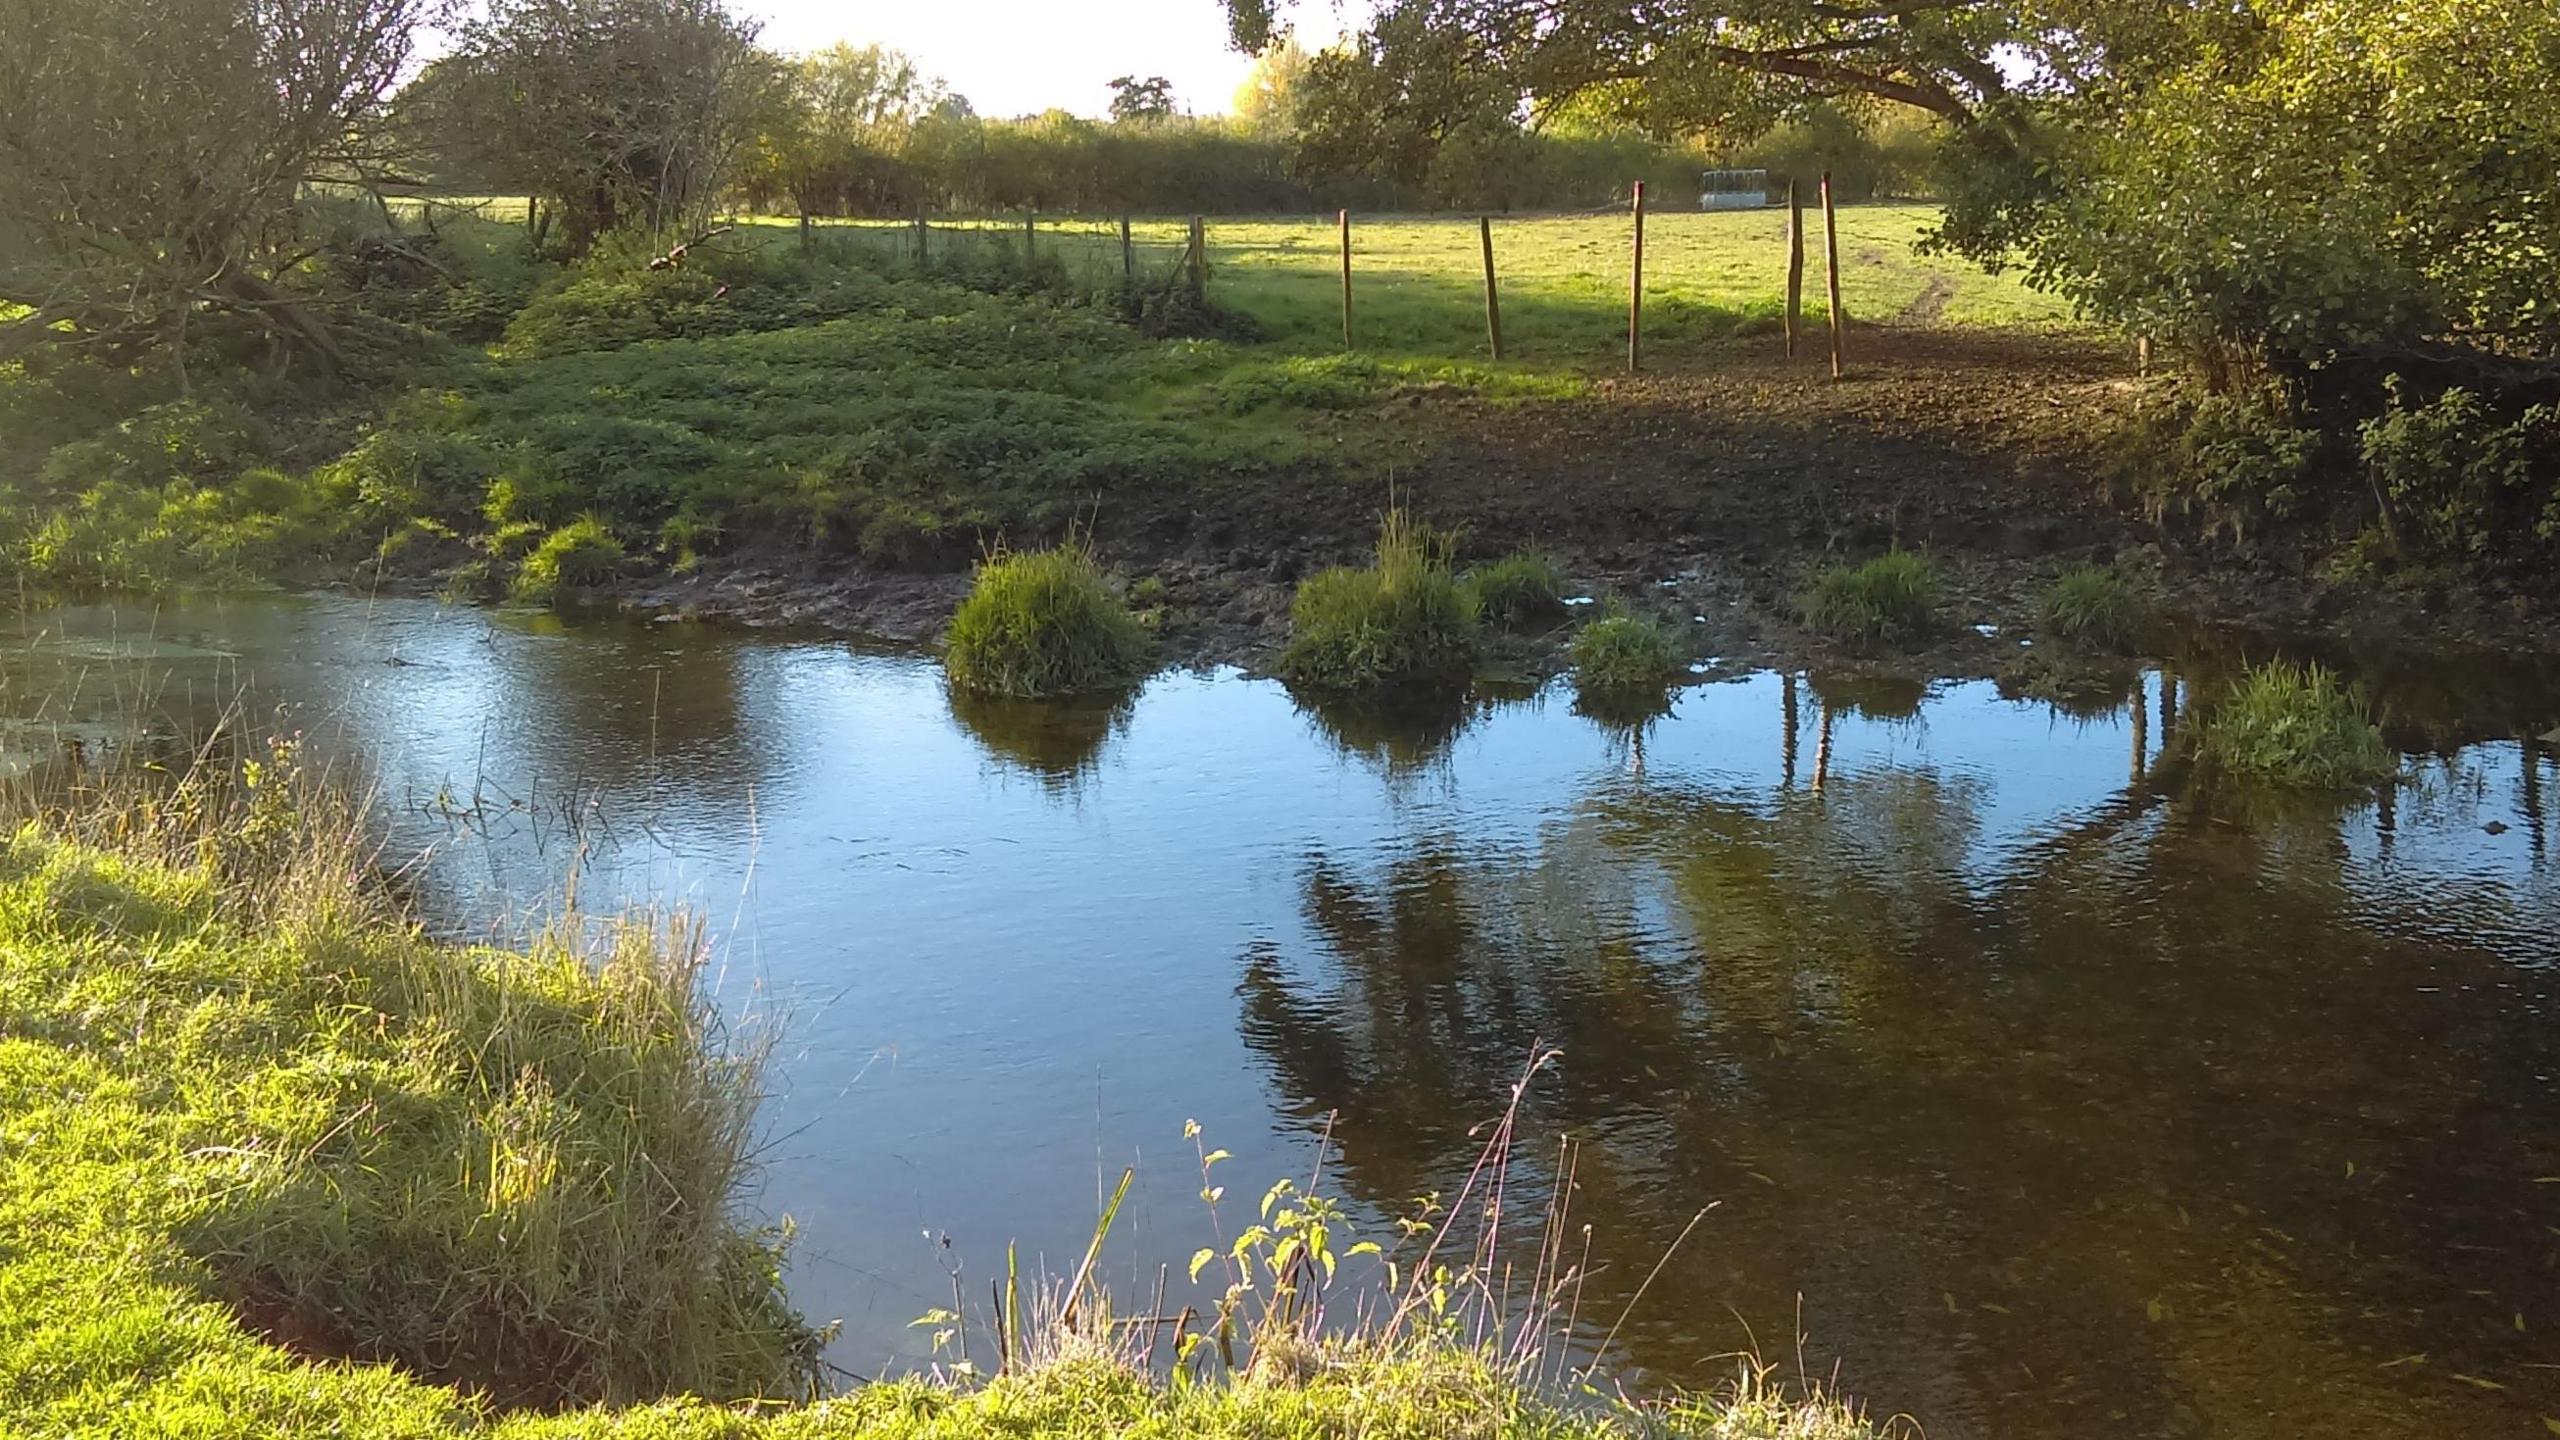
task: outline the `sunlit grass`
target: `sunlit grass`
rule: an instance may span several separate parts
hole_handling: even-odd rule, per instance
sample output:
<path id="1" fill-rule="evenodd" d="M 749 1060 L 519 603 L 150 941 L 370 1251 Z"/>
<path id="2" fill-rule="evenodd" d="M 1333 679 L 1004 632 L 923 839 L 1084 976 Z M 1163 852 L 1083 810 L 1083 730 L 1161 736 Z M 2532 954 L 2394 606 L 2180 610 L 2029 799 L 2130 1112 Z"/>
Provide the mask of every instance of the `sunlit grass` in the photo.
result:
<path id="1" fill-rule="evenodd" d="M 1382 518 L 1373 564 L 1366 568 L 1333 567 L 1301 582 L 1291 608 L 1292 634 L 1280 667 L 1290 679 L 1319 690 L 1349 692 L 1404 686 L 1427 689 L 1458 685 L 1467 679 L 1476 653 L 1475 599 L 1449 568 L 1450 541 L 1397 508 Z"/>
<path id="2" fill-rule="evenodd" d="M 1508 361 L 1534 366 L 1607 359 L 1623 348 L 1631 225 L 1624 213 L 1495 217 L 1494 234 Z M 1391 354 L 1469 357 L 1487 354 L 1479 232 L 1474 217 L 1354 215 L 1353 334 L 1359 348 Z M 1647 342 L 1665 347 L 1722 337 L 1781 313 L 1786 265 L 1785 210 L 1655 212 L 1646 223 Z M 1937 206 L 1876 203 L 1840 209 L 1843 306 L 1855 322 L 1894 321 L 1920 305 L 1934 322 L 1955 325 L 2055 325 L 2069 321 L 2067 304 L 2027 288 L 2015 274 L 1994 276 L 1958 261 L 1919 256 L 1914 246 L 1937 221 Z M 1339 238 L 1330 218 L 1208 217 L 1206 225 L 1211 298 L 1251 315 L 1278 342 L 1299 349 L 1338 349 L 1342 328 Z M 1069 217 L 1040 220 L 1037 240 L 1073 268 L 1113 274 L 1122 263 L 1116 219 Z M 1141 268 L 1171 271 L 1186 248 L 1186 219 L 1148 218 L 1133 225 Z M 1018 218 L 936 223 L 945 244 L 1018 242 Z M 1808 324 L 1825 323 L 1818 227 L 1809 246 Z M 911 246 L 911 228 L 898 222 L 853 222 L 830 227 L 875 232 L 874 244 Z"/>
<path id="3" fill-rule="evenodd" d="M 1138 675 L 1149 647 L 1147 633 L 1105 581 L 1088 548 L 1072 539 L 1050 550 L 995 555 L 980 565 L 972 590 L 955 615 L 944 642 L 946 671 L 955 687 L 988 695 L 1024 699 L 1071 695 L 1127 683 Z"/>

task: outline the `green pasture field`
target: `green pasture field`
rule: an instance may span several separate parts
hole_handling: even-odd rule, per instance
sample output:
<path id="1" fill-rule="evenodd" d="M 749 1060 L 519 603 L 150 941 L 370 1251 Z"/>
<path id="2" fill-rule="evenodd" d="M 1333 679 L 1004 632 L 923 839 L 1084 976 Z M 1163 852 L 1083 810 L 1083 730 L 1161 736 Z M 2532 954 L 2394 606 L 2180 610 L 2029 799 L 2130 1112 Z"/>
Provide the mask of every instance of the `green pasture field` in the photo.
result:
<path id="1" fill-rule="evenodd" d="M 1594 362 L 1624 351 L 1632 231 L 1629 215 L 1613 213 L 1495 218 L 1493 232 L 1507 359 L 1531 362 Z M 1353 215 L 1353 334 L 1360 349 L 1413 357 L 1482 358 L 1487 352 L 1479 230 L 1473 217 Z M 1784 304 L 1787 212 L 1774 207 L 1756 211 L 1654 213 L 1647 219 L 1644 300 L 1646 344 L 1666 350 L 1747 328 L 1773 328 Z M 2053 326 L 2069 323 L 2067 304 L 2027 288 L 2015 275 L 1990 275 L 1962 261 L 1921 256 L 1916 248 L 1940 212 L 1926 204 L 1880 204 L 1839 211 L 1843 309 L 1858 323 Z M 1211 217 L 1205 224 L 1211 298 L 1258 320 L 1270 341 L 1319 352 L 1341 345 L 1340 240 L 1333 218 Z M 1082 277 L 1107 278 L 1122 265 L 1116 219 L 1069 217 L 1037 220 L 1033 239 Z M 1185 220 L 1149 217 L 1133 224 L 1137 266 L 1145 273 L 1170 273 L 1183 261 Z M 1019 217 L 933 222 L 928 245 L 1019 247 L 1026 227 Z M 1816 328 L 1826 318 L 1819 212 L 1809 215 L 1804 312 Z M 867 232 L 882 246 L 912 249 L 913 225 L 894 221 L 823 222 L 824 233 Z"/>

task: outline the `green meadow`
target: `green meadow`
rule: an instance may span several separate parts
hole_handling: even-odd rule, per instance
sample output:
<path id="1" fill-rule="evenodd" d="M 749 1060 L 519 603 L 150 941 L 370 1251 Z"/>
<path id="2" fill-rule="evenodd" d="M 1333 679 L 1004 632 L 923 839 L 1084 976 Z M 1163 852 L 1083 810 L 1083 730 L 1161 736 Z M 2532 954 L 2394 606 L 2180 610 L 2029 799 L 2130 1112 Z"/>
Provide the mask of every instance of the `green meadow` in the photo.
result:
<path id="1" fill-rule="evenodd" d="M 1623 352 L 1634 231 L 1629 213 L 1610 211 L 1559 216 L 1494 217 L 1492 231 L 1507 359 L 1533 364 L 1601 362 Z M 1481 234 L 1475 217 L 1353 214 L 1353 340 L 1361 349 L 1405 356 L 1479 360 L 1487 355 Z M 1757 211 L 1653 212 L 1646 220 L 1644 308 L 1647 344 L 1670 348 L 1777 325 L 1785 292 L 1787 211 L 1775 206 Z M 1962 261 L 1921 256 L 1916 247 L 1938 220 L 1934 204 L 1875 204 L 1838 211 L 1843 307 L 1854 323 L 2051 326 L 2069 321 L 2067 304 L 2029 289 L 2014 275 L 1990 275 Z M 1334 218 L 1209 217 L 1204 221 L 1210 298 L 1257 321 L 1266 340 L 1294 348 L 1327 349 L 1341 346 L 1341 238 Z M 1116 220 L 1034 217 L 1031 242 L 1091 283 L 1116 275 L 1123 263 Z M 1187 220 L 1151 217 L 1132 222 L 1132 240 L 1141 277 L 1171 275 L 1184 261 Z M 974 250 L 1018 250 L 1027 228 L 1021 217 L 932 222 L 927 246 Z M 1809 208 L 1804 303 L 1809 325 L 1826 318 L 1820 212 Z M 885 250 L 912 253 L 912 223 L 826 222 L 824 232 L 860 231 Z"/>

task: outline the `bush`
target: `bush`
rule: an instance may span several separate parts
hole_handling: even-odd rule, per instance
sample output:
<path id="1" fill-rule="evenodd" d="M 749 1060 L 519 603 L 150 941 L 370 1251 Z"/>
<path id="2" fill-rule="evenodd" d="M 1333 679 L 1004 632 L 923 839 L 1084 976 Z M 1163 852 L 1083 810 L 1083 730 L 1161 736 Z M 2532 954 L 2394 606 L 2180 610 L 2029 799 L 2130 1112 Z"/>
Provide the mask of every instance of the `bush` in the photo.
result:
<path id="1" fill-rule="evenodd" d="M 1280 663 L 1288 678 L 1318 689 L 1348 692 L 1401 684 L 1441 687 L 1462 685 L 1471 673 L 1476 651 L 1476 618 L 1471 597 L 1449 569 L 1450 539 L 1417 523 L 1399 507 L 1384 515 L 1371 568 L 1334 567 L 1303 580 L 1291 605 L 1292 636 Z"/>
<path id="2" fill-rule="evenodd" d="M 1491 624 L 1509 627 L 1562 614 L 1564 578 L 1558 566 L 1548 557 L 1524 550 L 1472 570 L 1466 580 L 1480 617 Z"/>
<path id="3" fill-rule="evenodd" d="M 599 518 L 589 515 L 550 532 L 526 554 L 519 567 L 512 592 L 518 599 L 539 602 L 553 600 L 563 588 L 585 588 L 610 580 L 626 558 L 625 549 Z"/>
<path id="4" fill-rule="evenodd" d="M 1669 636 L 1652 620 L 1637 616 L 1613 613 L 1592 621 L 1577 634 L 1570 649 L 1577 688 L 1587 693 L 1660 691 L 1679 671 L 1679 659 Z"/>
<path id="5" fill-rule="evenodd" d="M 2477 556 L 2527 531 L 2546 541 L 2560 537 L 2560 405 L 2535 405 L 2503 424 L 2480 395 L 2457 386 L 2422 404 L 2410 405 L 2398 376 L 2388 378 L 2389 404 L 2385 414 L 2366 420 L 2359 429 L 2360 458 L 2376 490 L 2390 504 L 2396 533 L 2420 549 L 2438 556 Z"/>
<path id="6" fill-rule="evenodd" d="M 2208 762 L 2225 771 L 2278 785 L 2336 789 L 2363 786 L 2388 780 L 2398 773 L 2396 759 L 2361 703 L 2324 667 L 2277 662 L 2250 668 L 2232 692 L 2204 718 L 2202 753 Z"/>
<path id="7" fill-rule="evenodd" d="M 1832 564 L 1815 573 L 1802 602 L 1807 622 L 1815 630 L 1835 640 L 1857 646 L 1906 643 L 1924 637 L 1936 628 L 1940 584 L 1936 566 L 1924 556 L 1897 548 L 1862 565 Z"/>
<path id="8" fill-rule="evenodd" d="M 945 639 L 945 668 L 953 685 L 983 694 L 1026 699 L 1070 695 L 1126 684 L 1141 672 L 1149 647 L 1147 634 L 1105 582 L 1088 548 L 1072 541 L 1055 549 L 995 556 L 980 566 L 971 592 L 956 613 Z"/>
<path id="9" fill-rule="evenodd" d="M 2112 566 L 2082 565 L 2065 572 L 2040 596 L 2037 627 L 2044 638 L 2101 650 L 2124 651 L 2134 644 L 2148 611 L 2134 585 Z"/>
<path id="10" fill-rule="evenodd" d="M 2193 405 L 2174 444 L 2166 486 L 2154 482 L 2152 504 L 2155 519 L 2199 510 L 2206 527 L 2243 540 L 2270 519 L 2289 519 L 2299 513 L 2321 449 L 2320 432 L 2295 425 L 2290 401 L 2279 387 L 2270 386 L 2204 397 Z"/>

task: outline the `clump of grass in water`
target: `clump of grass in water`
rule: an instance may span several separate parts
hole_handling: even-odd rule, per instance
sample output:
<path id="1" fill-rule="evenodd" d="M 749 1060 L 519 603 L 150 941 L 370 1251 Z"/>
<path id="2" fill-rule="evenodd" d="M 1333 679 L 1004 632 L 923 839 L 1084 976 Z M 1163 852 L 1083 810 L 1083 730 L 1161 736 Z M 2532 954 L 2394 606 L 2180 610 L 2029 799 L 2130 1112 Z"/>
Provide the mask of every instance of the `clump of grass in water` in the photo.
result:
<path id="1" fill-rule="evenodd" d="M 1149 650 L 1148 634 L 1106 583 L 1088 547 L 1071 540 L 1051 550 L 998 554 L 981 563 L 971 593 L 956 613 L 945 639 L 945 666 L 953 685 L 984 694 L 1021 699 L 1048 698 L 1089 692 L 1126 684 L 1140 675 Z"/>
<path id="2" fill-rule="evenodd" d="M 1897 548 L 1860 565 L 1832 564 L 1815 573 L 1802 600 L 1807 623 L 1815 630 L 1835 640 L 1852 645 L 1900 644 L 1923 638 L 1936 629 L 1940 582 L 1936 566 L 1926 556 Z"/>
<path id="3" fill-rule="evenodd" d="M 1334 567 L 1303 580 L 1292 603 L 1292 637 L 1280 665 L 1286 677 L 1318 689 L 1340 692 L 1372 691 L 1394 685 L 1449 687 L 1463 684 L 1473 670 L 1477 628 L 1473 597 L 1450 570 L 1451 538 L 1418 523 L 1402 508 L 1390 508 L 1382 518 L 1373 565 L 1367 568 Z"/>
<path id="4" fill-rule="evenodd" d="M 2390 781 L 2398 772 L 2397 760 L 2360 701 L 2324 666 L 2273 662 L 2250 668 L 2235 688 L 2203 720 L 2202 755 L 2220 770 L 2273 784 L 2304 788 L 2348 789 Z"/>
<path id="5" fill-rule="evenodd" d="M 1669 635 L 1652 619 L 1624 613 L 1608 613 L 1586 625 L 1575 636 L 1570 653 L 1577 688 L 1585 694 L 1629 695 L 1661 691 L 1678 673 L 1679 659 Z"/>
<path id="6" fill-rule="evenodd" d="M 2039 598 L 2038 631 L 2049 639 L 2100 650 L 2121 651 L 2131 648 L 2147 618 L 2147 607 L 2132 582 L 2112 566 L 2080 565 L 2065 572 Z"/>
<path id="7" fill-rule="evenodd" d="M 599 517 L 588 515 L 548 533 L 521 561 L 511 590 L 516 599 L 542 604 L 556 599 L 564 588 L 580 588 L 600 584 L 610 579 L 625 561 L 626 551 Z"/>
<path id="8" fill-rule="evenodd" d="M 1464 580 L 1474 599 L 1478 614 L 1485 622 L 1506 628 L 1561 615 L 1563 610 L 1564 575 L 1552 559 L 1535 552 L 1523 550 L 1471 570 Z"/>

